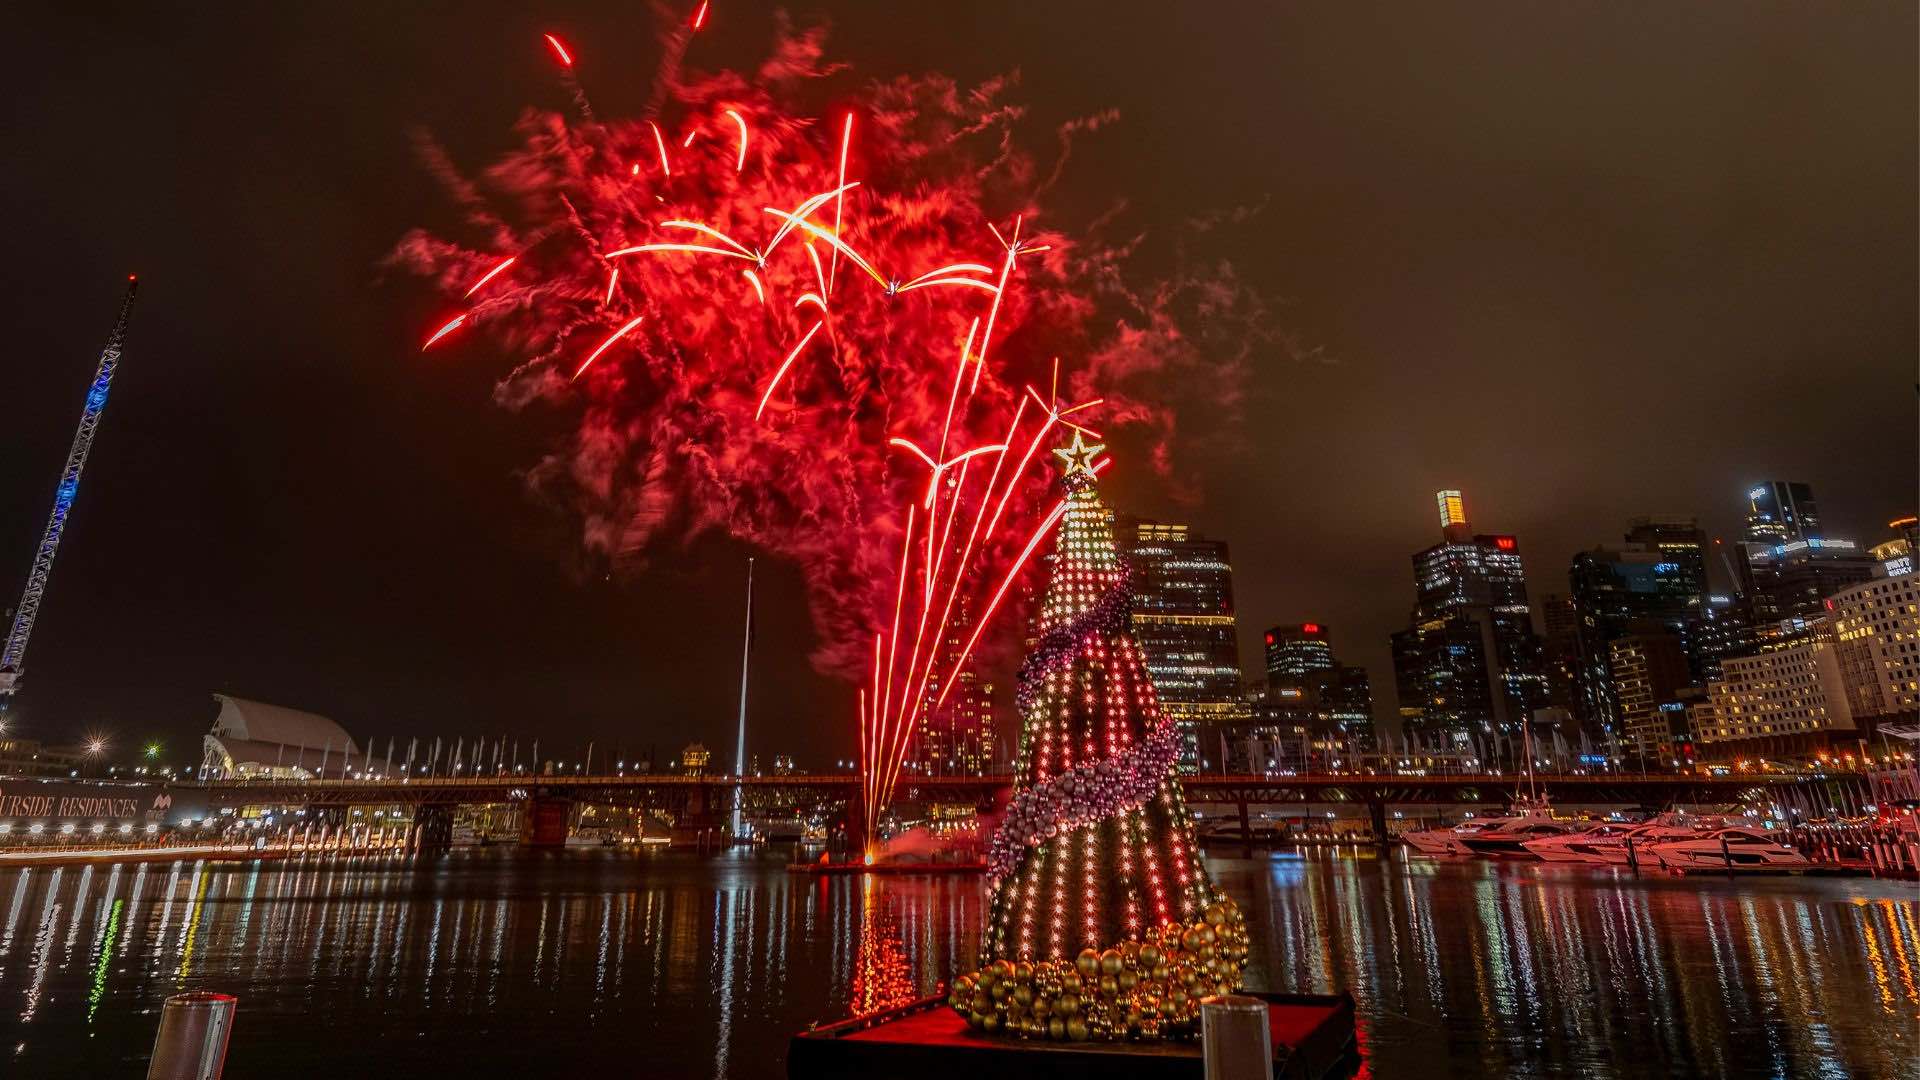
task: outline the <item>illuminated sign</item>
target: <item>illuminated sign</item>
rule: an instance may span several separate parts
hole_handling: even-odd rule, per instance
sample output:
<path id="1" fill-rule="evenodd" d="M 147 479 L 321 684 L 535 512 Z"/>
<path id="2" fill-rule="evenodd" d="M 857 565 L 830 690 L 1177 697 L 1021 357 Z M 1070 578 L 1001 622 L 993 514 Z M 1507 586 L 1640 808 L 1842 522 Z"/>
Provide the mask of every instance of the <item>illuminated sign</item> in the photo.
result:
<path id="1" fill-rule="evenodd" d="M 1461 491 L 1449 489 L 1436 492 L 1436 499 L 1443 528 L 1455 525 L 1465 525 L 1467 520 L 1464 510 L 1464 501 Z"/>
<path id="2" fill-rule="evenodd" d="M 1510 536 L 1501 536 L 1494 539 L 1495 545 L 1499 550 L 1510 552 L 1515 550 L 1517 546 L 1517 542 L 1515 538 Z"/>
<path id="3" fill-rule="evenodd" d="M 1757 500 L 1766 497 L 1767 493 L 1767 489 L 1763 486 L 1752 489 L 1748 493 L 1750 500 Z"/>
<path id="4" fill-rule="evenodd" d="M 1913 556 L 1907 555 L 1885 561 L 1883 565 L 1887 576 L 1892 577 L 1903 576 L 1913 572 Z"/>
<path id="5" fill-rule="evenodd" d="M 17 818 L 46 820 L 79 819 L 135 820 L 143 817 L 158 821 L 171 807 L 172 798 L 166 791 L 151 786 L 129 785 L 96 785 L 28 780 L 9 780 L 0 790 L 0 819 Z"/>
<path id="6" fill-rule="evenodd" d="M 1315 623 L 1306 623 L 1302 625 L 1302 632 L 1309 634 L 1317 634 L 1321 632 L 1321 628 L 1319 624 Z"/>

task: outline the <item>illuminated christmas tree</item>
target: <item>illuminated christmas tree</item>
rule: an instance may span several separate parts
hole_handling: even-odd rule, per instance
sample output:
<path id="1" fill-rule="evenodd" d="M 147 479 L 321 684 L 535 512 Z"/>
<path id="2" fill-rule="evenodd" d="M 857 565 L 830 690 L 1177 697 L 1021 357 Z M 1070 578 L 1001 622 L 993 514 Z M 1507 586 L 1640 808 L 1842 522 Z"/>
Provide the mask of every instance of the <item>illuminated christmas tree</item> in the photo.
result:
<path id="1" fill-rule="evenodd" d="M 1201 996 L 1238 989 L 1246 956 L 1245 921 L 1235 906 L 1214 888 L 1198 858 L 1192 823 L 1174 773 L 1180 743 L 1174 722 L 1161 713 L 1142 650 L 1130 631 L 1131 588 L 1112 536 L 1111 516 L 1096 492 L 1096 459 L 1102 448 L 1076 433 L 1071 446 L 1054 452 L 1065 460 L 1067 498 L 1035 646 L 1019 670 L 1017 697 L 1022 723 L 1014 796 L 989 852 L 990 912 L 983 950 L 986 968 L 955 980 L 950 1003 L 977 1027 L 1056 1039 L 1181 1037 L 1192 1032 Z"/>

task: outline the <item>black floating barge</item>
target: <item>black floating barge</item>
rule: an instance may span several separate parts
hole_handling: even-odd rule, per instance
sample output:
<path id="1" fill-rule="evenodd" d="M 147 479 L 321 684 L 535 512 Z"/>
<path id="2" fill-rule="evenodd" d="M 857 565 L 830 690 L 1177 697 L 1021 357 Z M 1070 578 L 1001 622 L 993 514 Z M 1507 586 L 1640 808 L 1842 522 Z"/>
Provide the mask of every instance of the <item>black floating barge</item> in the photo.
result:
<path id="1" fill-rule="evenodd" d="M 1022 1039 L 976 1032 L 938 996 L 871 1015 L 826 1025 L 795 1035 L 790 1041 L 787 1072 L 790 1080 L 856 1077 L 865 1080 L 906 1077 L 916 1080 L 1104 1080 L 1120 1077 L 1144 1080 L 1198 1080 L 1205 1074 L 1199 1042 L 1095 1042 L 1065 1043 Z M 1352 996 L 1253 993 L 1268 1003 L 1273 1049 L 1273 1076 L 1279 1080 L 1330 1080 L 1353 1075 L 1360 1066 Z"/>

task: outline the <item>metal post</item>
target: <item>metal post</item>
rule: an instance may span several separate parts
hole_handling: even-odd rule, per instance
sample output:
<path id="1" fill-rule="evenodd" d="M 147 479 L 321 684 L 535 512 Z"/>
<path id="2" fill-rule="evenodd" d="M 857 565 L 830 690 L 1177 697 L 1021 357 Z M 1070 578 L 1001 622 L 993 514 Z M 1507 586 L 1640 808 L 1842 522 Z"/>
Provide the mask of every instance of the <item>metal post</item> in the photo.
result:
<path id="1" fill-rule="evenodd" d="M 207 992 L 191 992 L 168 997 L 165 1002 L 147 1076 L 149 1080 L 220 1080 L 238 998 L 230 995 Z"/>
<path id="2" fill-rule="evenodd" d="M 1730 880 L 1733 876 L 1733 864 L 1726 835 L 1724 831 L 1720 834 L 1720 844 L 1727 875 Z"/>
<path id="3" fill-rule="evenodd" d="M 1221 995 L 1204 998 L 1201 1007 L 1203 1061 L 1205 1080 L 1268 1080 L 1275 1075 L 1267 1004 L 1260 999 L 1241 995 Z"/>

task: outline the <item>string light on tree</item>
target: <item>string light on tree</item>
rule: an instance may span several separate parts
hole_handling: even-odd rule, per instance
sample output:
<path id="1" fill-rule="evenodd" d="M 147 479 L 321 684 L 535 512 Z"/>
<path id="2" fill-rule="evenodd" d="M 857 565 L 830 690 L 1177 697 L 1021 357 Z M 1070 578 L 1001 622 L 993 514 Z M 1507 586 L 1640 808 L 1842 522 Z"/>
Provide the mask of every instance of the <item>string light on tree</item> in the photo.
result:
<path id="1" fill-rule="evenodd" d="M 948 1003 L 978 1029 L 1060 1040 L 1191 1037 L 1201 997 L 1238 989 L 1248 950 L 1244 917 L 1212 884 L 1196 857 L 1192 820 L 1173 776 L 1179 744 L 1175 723 L 1161 712 L 1140 645 L 1131 634 L 1131 587 L 1096 486 L 1103 444 L 1088 444 L 1078 428 L 1070 445 L 1054 451 L 1064 465 L 1065 500 L 1037 643 L 1020 668 L 1016 700 L 1023 720 L 1013 800 L 989 851 L 990 909 L 983 951 L 989 965 L 955 980 Z"/>

